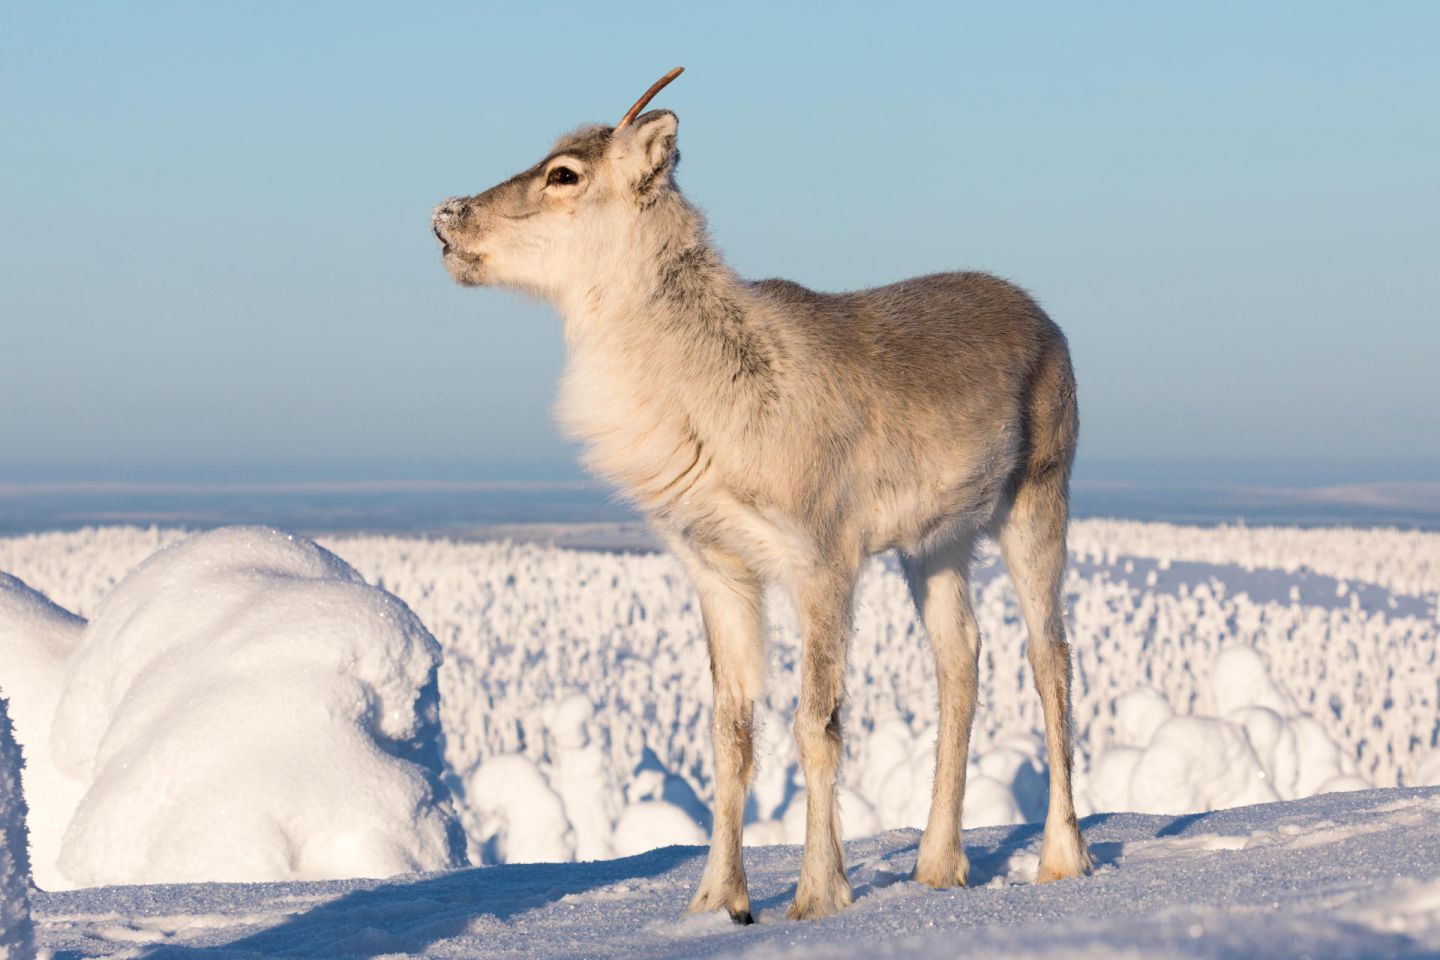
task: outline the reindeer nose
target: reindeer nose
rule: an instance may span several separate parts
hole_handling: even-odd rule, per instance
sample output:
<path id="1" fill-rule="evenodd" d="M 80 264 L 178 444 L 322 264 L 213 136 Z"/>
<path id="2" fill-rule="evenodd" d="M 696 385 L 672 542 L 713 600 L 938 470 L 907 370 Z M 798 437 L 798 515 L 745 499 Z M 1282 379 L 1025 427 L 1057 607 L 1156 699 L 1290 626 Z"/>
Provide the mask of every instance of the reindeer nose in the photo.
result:
<path id="1" fill-rule="evenodd" d="M 464 200 L 460 198 L 451 198 L 433 209 L 432 214 L 432 223 L 441 227 L 455 224 L 461 222 L 466 218 L 467 210 Z"/>
<path id="2" fill-rule="evenodd" d="M 445 234 L 446 229 L 462 218 L 462 208 L 461 201 L 452 197 L 432 210 L 432 232 L 443 247 L 448 245 L 448 240 Z"/>

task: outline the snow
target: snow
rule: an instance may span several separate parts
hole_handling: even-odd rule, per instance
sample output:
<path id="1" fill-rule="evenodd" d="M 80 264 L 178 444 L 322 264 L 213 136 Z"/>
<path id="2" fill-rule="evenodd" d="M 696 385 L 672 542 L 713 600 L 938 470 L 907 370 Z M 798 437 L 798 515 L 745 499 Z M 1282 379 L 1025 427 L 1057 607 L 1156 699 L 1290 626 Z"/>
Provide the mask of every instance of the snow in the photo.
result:
<path id="1" fill-rule="evenodd" d="M 1308 796 L 1333 791 L 1364 789 L 1371 785 L 1357 773 L 1356 760 L 1315 719 L 1300 712 L 1293 697 L 1271 677 L 1267 665 L 1253 647 L 1229 647 L 1216 656 L 1209 672 L 1207 699 L 1217 715 L 1176 716 L 1171 705 L 1153 689 L 1142 688 L 1116 701 L 1117 733 L 1110 750 L 1101 751 L 1081 780 L 1087 808 L 1099 810 L 1119 809 L 1153 813 L 1184 813 Z"/>
<path id="2" fill-rule="evenodd" d="M 659 847 L 678 845 L 704 845 L 707 841 L 708 833 L 698 825 L 690 814 L 678 805 L 659 800 L 638 802 L 626 807 L 614 829 L 613 851 L 616 856 L 627 857 Z"/>
<path id="3" fill-rule="evenodd" d="M 1123 520 L 1091 520 L 1071 524 L 1070 549 L 1080 561 L 1119 557 L 1152 558 L 1169 568 L 1176 562 L 1235 564 L 1248 571 L 1267 569 L 1290 574 L 1313 572 L 1329 578 L 1332 589 L 1342 581 L 1354 581 L 1384 589 L 1398 596 L 1432 596 L 1440 591 L 1440 551 L 1435 533 L 1378 528 L 1334 527 L 1303 529 L 1292 527 L 1249 527 L 1242 524 L 1203 527 Z"/>
<path id="4" fill-rule="evenodd" d="M 313 543 L 261 528 L 227 528 L 187 539 L 156 553 L 107 594 L 61 664 L 64 679 L 49 729 L 50 756 L 32 756 L 32 766 L 48 775 L 25 781 L 32 808 L 51 812 L 43 843 L 36 841 L 37 873 L 43 886 L 212 880 L 268 880 L 388 875 L 464 864 L 463 839 L 441 781 L 436 641 L 401 601 L 364 582 L 346 563 Z M 23 742 L 45 743 L 45 724 L 36 716 Z M 54 850 L 53 824 L 66 822 L 55 858 L 39 859 Z"/>
<path id="5" fill-rule="evenodd" d="M 565 550 L 542 544 L 366 536 L 331 537 L 324 548 L 270 531 L 222 530 L 185 541 L 181 531 L 105 528 L 0 540 L 0 567 L 28 580 L 0 579 L 0 686 L 15 689 L 17 735 L 36 762 L 25 774 L 40 887 L 151 881 L 381 876 L 460 863 L 501 864 L 495 873 L 445 873 L 420 881 L 228 887 L 234 907 L 205 887 L 157 887 L 154 918 L 114 887 L 42 896 L 42 941 L 55 949 L 260 938 L 254 950 L 310 951 L 311 939 L 338 955 L 448 949 L 520 952 L 532 932 L 546 953 L 722 953 L 749 945 L 716 918 L 680 918 L 710 823 L 709 671 L 699 613 L 681 569 L 665 554 Z M 1211 528 L 1082 520 L 1074 525 L 1066 593 L 1074 655 L 1078 805 L 1103 870 L 1086 882 L 1108 891 L 1119 868 L 1200 870 L 1189 858 L 1260 850 L 1243 830 L 1190 831 L 1209 811 L 1275 800 L 1254 833 L 1280 837 L 1297 823 L 1323 846 L 1362 836 L 1336 819 L 1355 795 L 1395 804 L 1434 794 L 1334 792 L 1440 783 L 1438 535 L 1389 531 Z M 993 550 L 983 551 L 973 582 L 982 639 L 980 706 L 967 778 L 965 821 L 976 890 L 940 905 L 902 881 L 928 807 L 936 717 L 933 661 L 892 557 L 873 561 L 859 585 L 849 668 L 840 808 L 862 915 L 901 907 L 900 918 L 828 942 L 836 951 L 896 951 L 931 922 L 1005 951 L 1043 955 L 1054 937 L 1077 953 L 1254 955 L 1167 925 L 1171 911 L 1277 949 L 1428 931 L 1434 872 L 1382 864 L 1396 892 L 1336 921 L 1267 860 L 1233 880 L 1294 891 L 1272 928 L 1264 910 L 1209 916 L 1226 881 L 1160 883 L 1144 912 L 1087 892 L 1094 915 L 1017 884 L 1032 874 L 1045 802 L 1046 760 L 1019 608 Z M 778 920 L 795 880 L 805 796 L 791 734 L 800 646 L 792 612 L 779 596 L 769 598 L 767 699 L 758 706 L 758 766 L 744 836 L 762 920 Z M 414 910 L 414 928 L 342 918 L 347 896 L 405 917 L 414 884 L 455 909 Z M 581 950 L 581 917 L 600 911 L 610 903 L 637 928 Z M 389 838 L 373 845 L 323 840 L 343 823 Z M 792 931 L 755 944 L 780 955 L 811 935 Z M 250 874 L 218 871 L 222 843 Z M 281 921 L 298 939 L 256 932 Z M 621 930 L 607 918 L 590 922 L 596 931 Z M 448 791 L 464 837 L 448 821 Z M 1310 849 L 1294 838 L 1273 849 Z"/>
<path id="6" fill-rule="evenodd" d="M 1440 788 L 1345 793 L 1193 815 L 1095 814 L 1081 821 L 1098 865 L 1092 877 L 1039 886 L 1032 883 L 1041 837 L 1036 825 L 978 828 L 966 836 L 973 867 L 971 888 L 939 891 L 909 881 L 919 833 L 898 829 L 845 844 L 856 904 L 840 914 L 817 922 L 788 922 L 783 911 L 794 890 L 800 850 L 790 845 L 747 849 L 745 855 L 758 924 L 738 928 L 721 913 L 687 916 L 683 911 L 704 864 L 701 847 L 668 847 L 625 859 L 571 864 L 510 864 L 385 880 L 111 887 L 36 895 L 34 907 L 42 946 L 65 956 L 273 956 L 558 958 L 565 957 L 702 957 L 829 958 L 994 956 L 1032 958 L 1115 957 L 1171 958 L 1432 957 L 1440 950 Z"/>
<path id="7" fill-rule="evenodd" d="M 1129 798 L 1115 804 L 1119 809 L 1179 813 L 1262 802 L 1277 799 L 1242 728 L 1210 717 L 1176 717 L 1166 722 L 1157 732 L 1151 744 L 1137 757 L 1130 779 Z M 1120 795 L 1110 788 L 1107 795 L 1117 799 Z"/>
<path id="8" fill-rule="evenodd" d="M 23 761 L 18 743 L 14 735 L 7 701 L 0 695 L 0 960 L 31 960 L 35 956 L 28 890 L 31 883 L 27 842 L 26 809 L 21 783 Z"/>
<path id="9" fill-rule="evenodd" d="M 1076 664 L 1077 798 L 1082 813 L 1123 809 L 1173 814 L 1337 790 L 1438 780 L 1435 593 L 1424 593 L 1440 536 L 1386 531 L 1214 528 L 1081 520 L 1072 526 L 1073 566 L 1066 583 Z M 445 770 L 473 863 L 582 860 L 633 852 L 646 838 L 636 806 L 663 800 L 708 832 L 711 789 L 708 665 L 698 611 L 683 574 L 665 554 L 562 550 L 540 544 L 346 536 L 328 542 L 378 586 L 403 599 L 433 631 L 445 655 L 439 674 Z M 873 562 L 859 586 L 850 674 L 843 801 L 847 835 L 925 824 L 936 722 L 933 663 L 893 560 Z M 975 576 L 976 608 L 983 632 L 981 701 L 967 781 L 966 827 L 1034 821 L 1044 815 L 1046 763 L 1019 610 L 992 551 L 983 553 Z M 86 636 L 122 619 L 119 582 L 151 551 L 182 539 L 177 531 L 106 528 L 0 540 L 0 562 L 75 610 L 98 614 Z M 759 707 L 759 765 L 747 818 L 747 845 L 794 841 L 804 787 L 790 735 L 800 645 L 784 598 L 771 597 L 769 696 Z M 104 682 L 83 704 L 110 719 L 114 690 L 137 664 L 83 666 L 88 656 L 61 657 L 83 624 L 30 591 L 27 611 L 43 605 L 58 637 L 49 675 L 74 668 Z M 40 885 L 58 887 L 38 820 L 70 824 L 69 805 L 31 800 Z M 677 842 L 693 830 L 673 809 L 642 806 L 655 824 L 650 843 Z M 79 714 L 75 737 L 55 718 L 68 749 L 93 750 L 99 721 Z M 332 592 L 361 590 L 345 563 L 326 553 Z M 316 605 L 312 596 L 274 615 L 300 625 Z M 42 719 L 45 698 L 16 676 Z"/>
<path id="10" fill-rule="evenodd" d="M 85 621 L 65 611 L 15 577 L 0 572 L 0 690 L 10 699 L 10 715 L 18 741 L 24 745 L 28 761 L 23 780 L 29 808 L 29 829 L 35 880 L 40 885 L 51 889 L 69 885 L 55 868 L 66 826 L 81 797 L 83 785 L 62 774 L 51 759 L 50 725 L 61 693 L 67 661 L 85 626 Z"/>
<path id="11" fill-rule="evenodd" d="M 575 851 L 574 831 L 567 818 L 564 803 L 535 763 L 523 755 L 501 754 L 482 762 L 466 782 L 462 808 L 470 841 L 470 858 L 476 863 L 502 863 L 560 862 L 573 860 Z"/>
<path id="12" fill-rule="evenodd" d="M 1440 786 L 1440 749 L 1436 749 L 1421 766 L 1414 779 L 1416 785 Z"/>

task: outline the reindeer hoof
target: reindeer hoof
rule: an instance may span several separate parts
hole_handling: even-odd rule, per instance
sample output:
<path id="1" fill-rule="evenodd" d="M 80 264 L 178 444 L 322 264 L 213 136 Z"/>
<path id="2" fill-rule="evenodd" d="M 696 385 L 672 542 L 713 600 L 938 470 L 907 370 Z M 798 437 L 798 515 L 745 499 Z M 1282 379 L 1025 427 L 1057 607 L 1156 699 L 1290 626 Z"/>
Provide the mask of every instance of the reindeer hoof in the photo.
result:
<path id="1" fill-rule="evenodd" d="M 943 889 L 967 886 L 969 869 L 968 859 L 962 851 L 951 851 L 938 857 L 926 857 L 923 850 L 912 875 L 914 881 L 938 889 Z"/>
<path id="2" fill-rule="evenodd" d="M 837 913 L 853 903 L 853 895 L 848 882 L 842 873 L 835 876 L 829 883 L 810 886 L 802 882 L 795 899 L 787 912 L 787 916 L 792 920 L 817 920 Z"/>
<path id="3" fill-rule="evenodd" d="M 1087 848 L 1077 828 L 1057 830 L 1053 836 L 1048 832 L 1043 842 L 1036 882 L 1042 884 L 1060 880 L 1077 878 L 1091 872 L 1092 860 Z"/>
<path id="4" fill-rule="evenodd" d="M 713 883 L 703 883 L 696 892 L 687 909 L 687 913 L 701 913 L 719 909 L 725 909 L 733 921 L 742 925 L 753 924 L 754 920 L 751 912 L 748 894 L 742 882 L 738 889 L 734 886 L 726 887 Z"/>

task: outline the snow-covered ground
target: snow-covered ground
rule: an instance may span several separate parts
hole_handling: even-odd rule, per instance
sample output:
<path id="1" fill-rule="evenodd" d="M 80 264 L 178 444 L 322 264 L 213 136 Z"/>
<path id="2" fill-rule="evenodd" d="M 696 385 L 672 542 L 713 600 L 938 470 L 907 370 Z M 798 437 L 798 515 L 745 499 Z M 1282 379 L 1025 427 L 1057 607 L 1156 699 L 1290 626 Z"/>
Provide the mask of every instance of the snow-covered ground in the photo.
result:
<path id="1" fill-rule="evenodd" d="M 940 892 L 908 882 L 919 833 L 901 829 L 847 844 L 847 863 L 858 901 L 842 914 L 810 924 L 784 921 L 800 859 L 796 847 L 751 848 L 746 855 L 758 924 L 737 928 L 722 913 L 687 917 L 682 912 L 704 862 L 700 847 L 670 847 L 626 859 L 574 864 L 517 864 L 379 881 L 109 887 L 35 896 L 40 941 L 59 956 L 184 957 L 600 957 L 635 958 L 737 956 L 777 958 L 970 957 L 1216 958 L 1435 957 L 1440 950 L 1440 788 L 1345 793 L 1196 815 L 1095 814 L 1081 822 L 1098 864 L 1094 876 L 1042 886 L 1031 884 L 1041 842 L 1037 826 L 983 828 L 968 835 L 973 887 Z"/>
<path id="2" fill-rule="evenodd" d="M 123 757 L 126 738 L 156 777 L 194 777 L 202 741 L 226 750 L 288 748 L 292 763 L 255 765 L 263 776 L 246 795 L 276 801 L 286 776 L 323 755 L 337 789 L 372 761 L 423 754 L 427 681 L 388 653 L 365 666 L 364 648 L 419 651 L 431 633 L 444 657 L 438 675 L 444 760 L 419 766 L 443 774 L 414 808 L 415 823 L 444 822 L 450 793 L 474 863 L 509 863 L 502 871 L 444 874 L 417 882 L 149 889 L 148 900 L 122 887 L 37 895 L 42 943 L 97 954 L 130 945 L 251 940 L 254 954 L 294 951 L 368 955 L 399 951 L 527 953 L 516 932 L 544 931 L 537 953 L 572 953 L 586 929 L 626 931 L 581 952 L 611 955 L 725 952 L 748 944 L 713 918 L 678 919 L 684 889 L 700 866 L 695 849 L 669 849 L 606 865 L 519 866 L 623 856 L 670 844 L 702 844 L 710 823 L 709 676 L 698 610 L 678 565 L 663 554 L 565 550 L 541 544 L 363 536 L 325 538 L 335 557 L 299 541 L 277 577 L 274 559 L 225 565 L 225 549 L 197 556 L 190 542 L 127 576 L 180 531 L 107 528 L 0 539 L 0 651 L 0 678 L 31 760 L 27 778 L 36 872 L 44 887 L 201 878 L 174 862 L 103 874 L 64 866 L 60 851 L 86 783 L 123 781 L 125 765 L 97 779 L 96 757 Z M 1285 857 L 1313 858 L 1361 839 L 1335 824 L 1362 817 L 1349 798 L 1421 812 L 1384 818 L 1396 849 L 1435 847 L 1433 794 L 1335 794 L 1331 791 L 1440 783 L 1439 534 L 1357 529 L 1199 528 L 1111 521 L 1075 523 L 1067 590 L 1075 658 L 1079 804 L 1103 871 L 1074 900 L 1023 886 L 1039 834 L 1018 825 L 1042 814 L 1046 767 L 1017 601 L 992 552 L 981 555 L 974 586 L 982 636 L 982 693 L 964 813 L 978 892 L 929 895 L 899 881 L 926 811 L 936 704 L 932 661 L 893 559 L 875 560 L 860 584 L 850 661 L 842 808 L 860 906 L 825 930 L 887 944 L 947 923 L 1012 952 L 1041 951 L 1052 934 L 1080 952 L 1105 943 L 1136 953 L 1246 954 L 1217 947 L 1215 905 L 1227 883 L 1276 893 L 1274 916 L 1252 898 L 1222 926 L 1240 944 L 1274 936 L 1285 949 L 1355 936 L 1365 943 L 1440 911 L 1435 875 L 1398 860 L 1364 868 L 1397 889 L 1398 914 L 1369 913 L 1357 884 L 1354 913 L 1324 913 L 1311 866 L 1276 888 Z M 800 649 L 787 602 L 771 601 L 770 682 L 746 837 L 762 919 L 773 918 L 798 865 L 789 844 L 801 839 L 802 783 L 789 733 Z M 345 739 L 377 714 L 332 696 L 315 725 L 255 725 L 298 699 L 275 684 L 268 657 L 283 667 L 317 633 L 327 651 L 321 670 L 372 691 L 407 676 L 412 749 L 397 751 L 391 735 Z M 317 873 L 298 856 L 271 858 L 268 878 L 382 875 L 406 868 L 404 850 Z M 174 732 L 205 721 L 208 690 L 230 684 L 234 698 L 210 741 Z M 140 679 L 171 696 L 169 719 L 138 710 L 121 689 Z M 295 814 L 278 849 L 302 849 L 325 829 Z M 271 604 L 228 635 L 214 606 Z M 1286 805 L 1192 821 L 1199 811 L 1278 800 Z M 786 923 L 789 934 L 760 937 L 779 954 L 813 935 Z M 243 788 L 247 769 L 213 756 L 206 765 Z M 1239 841 L 1205 836 L 1250 836 L 1235 878 L 1223 872 Z M 218 636 L 229 660 L 209 666 L 197 658 Z M 148 668 L 110 649 L 128 636 Z M 396 844 L 395 802 L 376 813 Z M 1167 870 L 1203 874 L 1204 884 L 1165 880 Z M 125 790 L 108 789 L 109 802 L 123 818 Z M 188 650 L 192 665 L 163 669 Z M 373 908 L 392 921 L 357 920 Z M 66 762 L 81 743 L 87 763 Z M 345 625 L 356 604 L 370 612 Z"/>

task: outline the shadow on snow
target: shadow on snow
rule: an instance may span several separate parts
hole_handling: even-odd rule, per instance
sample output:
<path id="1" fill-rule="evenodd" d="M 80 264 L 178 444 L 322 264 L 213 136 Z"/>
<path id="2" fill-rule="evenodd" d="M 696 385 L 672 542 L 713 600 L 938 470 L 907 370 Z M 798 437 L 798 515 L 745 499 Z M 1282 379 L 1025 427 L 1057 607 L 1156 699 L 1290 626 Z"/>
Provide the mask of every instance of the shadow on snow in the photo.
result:
<path id="1" fill-rule="evenodd" d="M 384 882 L 370 888 L 354 891 L 293 916 L 276 925 L 221 945 L 203 946 L 159 945 L 141 955 L 156 960 L 187 957 L 258 956 L 331 956 L 370 957 L 390 953 L 418 953 L 439 940 L 464 934 L 485 917 L 502 921 L 566 897 L 620 882 L 659 875 L 703 856 L 703 847 L 666 847 L 633 857 L 616 860 L 557 864 L 514 864 L 501 867 L 478 867 L 418 878 Z"/>

